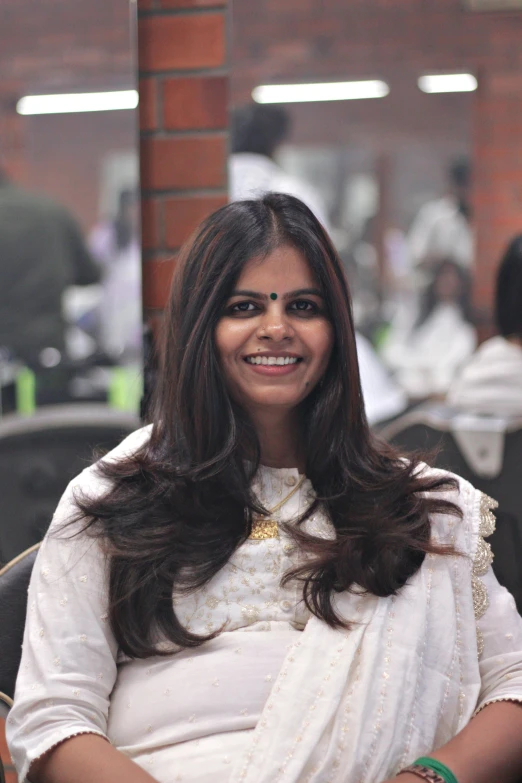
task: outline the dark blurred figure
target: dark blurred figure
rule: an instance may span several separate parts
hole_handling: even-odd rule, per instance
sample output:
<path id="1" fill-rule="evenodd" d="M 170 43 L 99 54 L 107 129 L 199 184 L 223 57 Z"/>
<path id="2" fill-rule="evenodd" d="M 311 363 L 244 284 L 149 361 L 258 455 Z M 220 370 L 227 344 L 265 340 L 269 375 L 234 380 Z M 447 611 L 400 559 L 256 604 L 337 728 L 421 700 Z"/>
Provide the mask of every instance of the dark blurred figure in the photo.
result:
<path id="1" fill-rule="evenodd" d="M 325 227 L 329 231 L 329 223 L 321 195 L 308 183 L 285 172 L 274 160 L 277 150 L 289 136 L 290 122 L 287 112 L 281 107 L 253 103 L 234 109 L 232 113 L 231 142 L 231 155 L 229 159 L 229 188 L 231 201 L 256 198 L 266 192 L 281 192 L 295 196 L 303 201 L 311 210 Z"/>
<path id="2" fill-rule="evenodd" d="M 469 161 L 466 157 L 461 157 L 452 162 L 448 172 L 448 191 L 443 197 L 427 203 L 421 208 L 413 222 L 409 233 L 408 240 L 412 265 L 425 273 L 430 278 L 435 265 L 445 259 L 450 259 L 463 268 L 470 269 L 474 261 L 474 248 L 472 228 L 470 224 L 471 212 L 470 204 L 471 168 Z"/>
<path id="3" fill-rule="evenodd" d="M 522 233 L 511 241 L 502 259 L 497 273 L 495 318 L 499 334 L 483 343 L 450 388 L 447 400 L 448 404 L 471 413 L 505 416 L 522 416 Z"/>
<path id="4" fill-rule="evenodd" d="M 64 357 L 66 325 L 62 313 L 62 297 L 66 288 L 71 285 L 88 286 L 100 280 L 100 271 L 88 252 L 78 225 L 66 209 L 44 196 L 31 193 L 11 183 L 4 172 L 0 169 L 0 345 L 7 353 L 34 368 L 59 364 Z"/>
<path id="5" fill-rule="evenodd" d="M 102 268 L 103 274 L 102 286 L 103 292 L 99 312 L 99 338 L 102 349 L 114 360 L 138 359 L 141 351 L 142 333 L 141 285 L 140 209 L 138 191 L 124 188 L 119 195 L 117 213 L 114 218 L 103 221 L 94 228 L 89 239 L 90 249 Z"/>
<path id="6" fill-rule="evenodd" d="M 445 395 L 456 373 L 472 354 L 476 345 L 476 333 L 473 323 L 474 319 L 471 306 L 471 280 L 468 272 L 449 258 L 440 262 L 434 269 L 432 279 L 421 297 L 417 313 L 411 308 L 405 308 L 392 325 L 383 353 L 387 363 L 396 374 L 396 378 L 411 400 L 417 400 Z"/>

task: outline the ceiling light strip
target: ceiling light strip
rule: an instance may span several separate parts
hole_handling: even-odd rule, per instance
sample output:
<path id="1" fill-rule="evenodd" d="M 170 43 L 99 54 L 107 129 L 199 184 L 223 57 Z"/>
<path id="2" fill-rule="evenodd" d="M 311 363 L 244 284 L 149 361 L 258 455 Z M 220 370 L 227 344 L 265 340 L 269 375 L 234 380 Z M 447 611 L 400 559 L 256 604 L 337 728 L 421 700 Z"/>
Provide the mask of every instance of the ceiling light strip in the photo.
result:
<path id="1" fill-rule="evenodd" d="M 252 97 L 258 103 L 292 103 L 326 101 L 373 99 L 385 97 L 389 92 L 389 87 L 387 83 L 381 80 L 367 80 L 361 81 L 297 84 L 261 85 L 252 90 Z"/>
<path id="2" fill-rule="evenodd" d="M 418 86 L 424 92 L 429 94 L 438 93 L 463 92 L 472 92 L 476 90 L 478 85 L 476 77 L 469 73 L 457 73 L 453 74 L 429 74 L 421 76 L 418 80 Z"/>
<path id="3" fill-rule="evenodd" d="M 17 104 L 17 112 L 22 115 L 34 115 L 107 111 L 133 109 L 137 107 L 139 99 L 137 90 L 123 90 L 119 91 L 61 94 L 43 95 L 28 95 L 20 99 Z"/>

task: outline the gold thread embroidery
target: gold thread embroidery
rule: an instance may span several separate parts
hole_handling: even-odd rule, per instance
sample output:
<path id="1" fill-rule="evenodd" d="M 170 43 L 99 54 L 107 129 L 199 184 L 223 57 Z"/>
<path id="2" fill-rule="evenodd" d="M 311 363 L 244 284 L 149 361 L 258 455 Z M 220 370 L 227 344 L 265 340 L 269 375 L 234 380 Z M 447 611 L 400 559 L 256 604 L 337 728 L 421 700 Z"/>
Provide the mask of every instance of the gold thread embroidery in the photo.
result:
<path id="1" fill-rule="evenodd" d="M 489 605 L 489 599 L 486 586 L 479 577 L 485 575 L 493 560 L 493 554 L 490 544 L 483 539 L 495 531 L 496 520 L 492 510 L 498 508 L 498 502 L 484 493 L 480 493 L 480 504 L 479 535 L 476 551 L 473 561 L 472 572 L 472 589 L 474 613 L 477 621 L 483 616 Z M 484 643 L 481 631 L 477 626 L 477 649 L 479 657 L 483 651 Z"/>
<path id="2" fill-rule="evenodd" d="M 498 502 L 484 493 L 481 492 L 480 505 L 480 512 L 479 535 L 483 537 L 488 537 L 495 531 L 496 523 L 496 519 L 492 509 L 498 508 Z"/>

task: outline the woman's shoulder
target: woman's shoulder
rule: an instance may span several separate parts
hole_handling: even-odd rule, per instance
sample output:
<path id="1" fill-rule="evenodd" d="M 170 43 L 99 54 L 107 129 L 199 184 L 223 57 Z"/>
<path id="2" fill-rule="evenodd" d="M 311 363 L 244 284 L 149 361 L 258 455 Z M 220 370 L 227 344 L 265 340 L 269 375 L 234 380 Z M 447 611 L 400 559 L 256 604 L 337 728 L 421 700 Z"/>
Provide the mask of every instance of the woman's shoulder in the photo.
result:
<path id="1" fill-rule="evenodd" d="M 456 508 L 454 514 L 448 513 L 436 513 L 431 516 L 432 534 L 440 543 L 450 543 L 455 546 L 457 550 L 475 559 L 478 551 L 483 546 L 483 539 L 491 535 L 495 528 L 495 520 L 494 511 L 498 505 L 496 501 L 478 489 L 470 482 L 459 475 L 443 469 L 431 467 L 421 462 L 417 469 L 420 475 L 429 479 L 441 480 L 447 484 L 440 490 L 434 490 L 428 493 L 435 499 L 440 499 L 451 502 Z"/>
<path id="2" fill-rule="evenodd" d="M 133 432 L 121 441 L 116 447 L 85 469 L 71 480 L 62 496 L 52 520 L 50 530 L 55 530 L 75 517 L 79 511 L 77 501 L 78 497 L 93 499 L 100 497 L 110 488 L 111 482 L 100 469 L 103 462 L 117 462 L 133 456 L 150 440 L 152 425 L 148 425 Z"/>

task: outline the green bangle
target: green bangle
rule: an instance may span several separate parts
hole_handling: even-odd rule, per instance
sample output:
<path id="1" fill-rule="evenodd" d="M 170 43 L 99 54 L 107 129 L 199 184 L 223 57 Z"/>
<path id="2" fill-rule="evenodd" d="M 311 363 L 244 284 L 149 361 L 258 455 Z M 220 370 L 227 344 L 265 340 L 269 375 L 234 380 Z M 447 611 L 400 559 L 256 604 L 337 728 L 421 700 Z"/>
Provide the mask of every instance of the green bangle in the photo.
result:
<path id="1" fill-rule="evenodd" d="M 419 757 L 412 765 L 420 765 L 431 769 L 443 778 L 448 783 L 459 783 L 451 770 L 441 762 L 436 759 L 429 757 Z"/>

